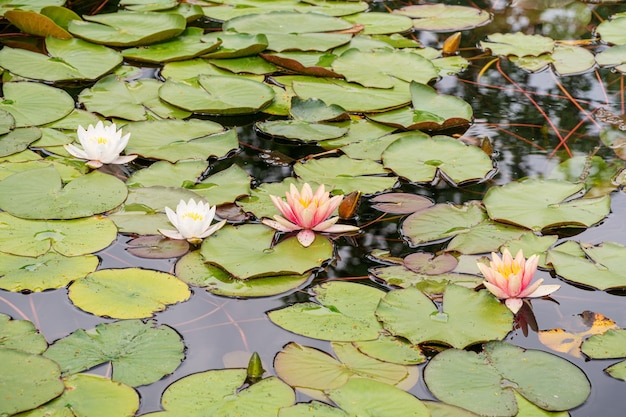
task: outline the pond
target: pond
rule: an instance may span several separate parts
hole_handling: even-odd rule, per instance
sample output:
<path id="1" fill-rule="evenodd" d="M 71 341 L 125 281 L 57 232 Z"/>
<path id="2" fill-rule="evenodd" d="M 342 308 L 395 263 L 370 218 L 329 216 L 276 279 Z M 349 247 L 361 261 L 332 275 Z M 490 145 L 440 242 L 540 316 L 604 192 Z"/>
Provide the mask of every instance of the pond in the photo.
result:
<path id="1" fill-rule="evenodd" d="M 2 100 L 0 112 L 0 415 L 179 416 L 542 416 L 623 416 L 626 345 L 625 270 L 626 259 L 625 136 L 626 4 L 622 1 L 406 1 L 234 0 L 8 1 L 2 1 Z M 490 260 L 519 252 L 539 265 L 533 279 L 553 290 L 520 300 L 484 284 Z M 294 204 L 328 205 L 329 196 L 343 195 L 335 231 L 326 224 L 313 234 L 301 222 L 287 232 L 274 222 L 284 196 L 296 189 Z M 175 237 L 176 207 L 192 198 L 217 207 L 213 234 Z M 95 131 L 99 145 L 129 137 L 121 161 L 84 151 L 80 140 Z M 319 200 L 307 202 L 305 184 L 326 186 Z M 117 125 L 111 131 L 94 127 L 100 121 Z M 214 217 L 198 208 L 191 217 Z"/>

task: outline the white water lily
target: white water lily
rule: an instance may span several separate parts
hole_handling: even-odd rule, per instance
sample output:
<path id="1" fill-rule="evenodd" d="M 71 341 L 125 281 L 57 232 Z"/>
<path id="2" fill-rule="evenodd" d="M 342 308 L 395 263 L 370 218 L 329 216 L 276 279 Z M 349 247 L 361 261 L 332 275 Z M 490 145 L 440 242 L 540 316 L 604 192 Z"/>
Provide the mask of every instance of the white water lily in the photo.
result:
<path id="1" fill-rule="evenodd" d="M 187 202 L 181 199 L 174 212 L 170 207 L 165 207 L 166 214 L 170 222 L 177 230 L 158 229 L 160 233 L 169 238 L 182 240 L 185 239 L 191 243 L 196 244 L 200 243 L 202 239 L 209 236 L 224 226 L 227 220 L 221 221 L 211 226 L 216 210 L 216 206 L 211 207 L 210 204 L 201 201 L 197 203 L 192 198 Z"/>
<path id="2" fill-rule="evenodd" d="M 90 124 L 86 130 L 81 126 L 78 127 L 77 134 L 82 149 L 72 144 L 68 144 L 64 145 L 65 149 L 73 156 L 77 158 L 87 160 L 87 165 L 93 168 L 98 168 L 105 164 L 121 164 L 129 162 L 137 157 L 136 155 L 119 156 L 128 143 L 131 134 L 122 135 L 121 129 L 117 131 L 115 123 L 105 127 L 103 122 L 99 121 L 95 127 Z"/>

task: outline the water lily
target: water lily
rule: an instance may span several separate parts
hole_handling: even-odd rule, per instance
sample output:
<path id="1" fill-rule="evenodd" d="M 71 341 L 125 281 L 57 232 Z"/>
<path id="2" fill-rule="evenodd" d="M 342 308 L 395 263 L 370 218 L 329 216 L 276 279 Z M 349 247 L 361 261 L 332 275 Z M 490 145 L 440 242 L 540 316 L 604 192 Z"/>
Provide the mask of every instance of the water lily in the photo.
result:
<path id="1" fill-rule="evenodd" d="M 201 201 L 196 203 L 194 199 L 190 199 L 187 203 L 182 199 L 177 206 L 175 213 L 170 207 L 165 207 L 166 214 L 170 222 L 177 230 L 158 229 L 160 233 L 169 238 L 182 240 L 185 239 L 193 244 L 198 244 L 204 239 L 223 227 L 226 221 L 224 220 L 212 225 L 216 210 L 216 206 L 211 207 L 210 204 Z"/>
<path id="2" fill-rule="evenodd" d="M 315 232 L 340 233 L 358 230 L 356 226 L 336 224 L 338 217 L 329 218 L 341 203 L 343 195 L 330 197 L 322 183 L 313 194 L 311 186 L 305 182 L 300 192 L 295 185 L 291 184 L 290 191 L 285 193 L 287 200 L 271 195 L 269 196 L 282 215 L 272 216 L 276 220 L 263 219 L 262 223 L 282 232 L 299 231 L 296 238 L 305 247 L 309 247 L 315 238 Z"/>
<path id="3" fill-rule="evenodd" d="M 513 313 L 517 313 L 522 306 L 524 298 L 542 297 L 550 294 L 560 288 L 560 285 L 541 285 L 544 279 L 540 279 L 531 284 L 531 281 L 537 269 L 538 259 L 537 255 L 532 255 L 526 260 L 521 249 L 519 250 L 514 259 L 508 249 L 504 249 L 501 258 L 495 253 L 492 253 L 492 259 L 489 266 L 481 262 L 477 264 L 485 279 L 483 283 L 488 290 L 499 299 L 505 299 L 505 304 Z"/>
<path id="4" fill-rule="evenodd" d="M 131 134 L 122 135 L 122 131 L 116 129 L 115 123 L 105 127 L 103 123 L 104 122 L 100 121 L 94 126 L 90 124 L 86 130 L 80 125 L 77 130 L 77 135 L 81 145 L 82 149 L 72 144 L 67 144 L 63 146 L 71 155 L 80 159 L 88 160 L 87 165 L 93 168 L 98 168 L 105 164 L 123 164 L 135 159 L 138 155 L 119 156 L 128 143 Z"/>

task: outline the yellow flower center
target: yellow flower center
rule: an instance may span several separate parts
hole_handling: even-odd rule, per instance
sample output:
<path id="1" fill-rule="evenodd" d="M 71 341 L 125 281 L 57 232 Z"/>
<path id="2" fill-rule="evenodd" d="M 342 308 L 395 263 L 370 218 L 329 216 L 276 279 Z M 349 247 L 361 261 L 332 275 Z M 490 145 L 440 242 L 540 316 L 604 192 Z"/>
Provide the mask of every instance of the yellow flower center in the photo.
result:
<path id="1" fill-rule="evenodd" d="M 513 263 L 501 265 L 498 269 L 498 271 L 503 277 L 508 279 L 509 276 L 512 275 L 516 276 L 523 269 L 522 266 L 514 262 Z"/>
<path id="2" fill-rule="evenodd" d="M 187 212 L 182 215 L 183 218 L 187 217 L 192 219 L 195 221 L 201 221 L 205 218 L 204 217 L 202 214 L 195 212 Z"/>
<path id="3" fill-rule="evenodd" d="M 101 145 L 106 144 L 108 140 L 107 139 L 106 137 L 97 137 L 99 138 L 94 138 L 94 139 L 97 143 Z"/>

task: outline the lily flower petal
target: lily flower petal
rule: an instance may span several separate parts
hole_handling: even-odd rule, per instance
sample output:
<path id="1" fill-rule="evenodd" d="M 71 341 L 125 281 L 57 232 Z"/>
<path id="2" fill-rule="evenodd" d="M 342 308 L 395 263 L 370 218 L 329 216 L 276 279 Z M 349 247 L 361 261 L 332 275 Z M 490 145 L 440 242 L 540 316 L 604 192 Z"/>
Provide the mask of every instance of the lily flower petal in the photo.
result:
<path id="1" fill-rule="evenodd" d="M 170 222 L 177 230 L 159 229 L 159 232 L 165 236 L 174 239 L 185 239 L 191 243 L 195 244 L 214 233 L 225 225 L 226 221 L 224 220 L 212 225 L 216 210 L 215 206 L 211 207 L 210 204 L 201 201 L 197 203 L 192 198 L 187 202 L 181 199 L 175 211 L 168 207 L 165 207 L 166 214 Z"/>
<path id="2" fill-rule="evenodd" d="M 122 135 L 122 131 L 116 129 L 115 123 L 105 127 L 103 122 L 99 121 L 96 126 L 90 125 L 85 129 L 81 126 L 78 127 L 77 134 L 82 149 L 72 144 L 63 145 L 69 154 L 77 158 L 87 160 L 87 165 L 93 168 L 97 168 L 105 164 L 121 164 L 129 162 L 138 156 L 134 155 L 119 156 L 128 143 L 131 134 Z"/>

